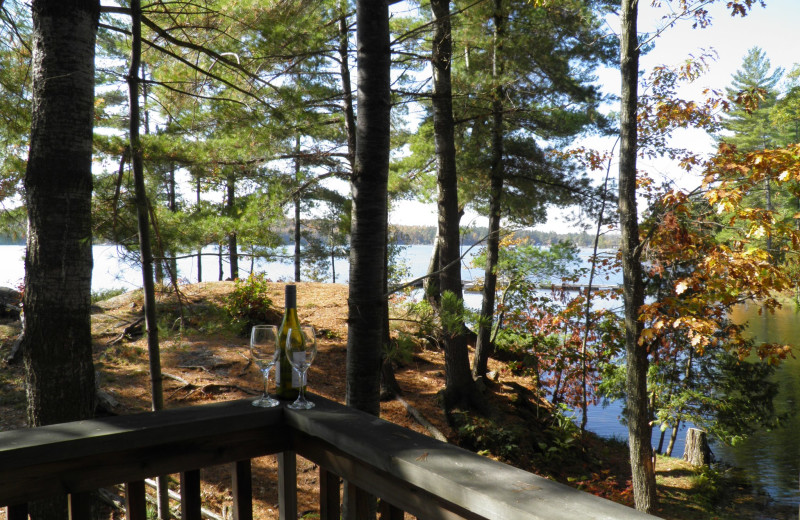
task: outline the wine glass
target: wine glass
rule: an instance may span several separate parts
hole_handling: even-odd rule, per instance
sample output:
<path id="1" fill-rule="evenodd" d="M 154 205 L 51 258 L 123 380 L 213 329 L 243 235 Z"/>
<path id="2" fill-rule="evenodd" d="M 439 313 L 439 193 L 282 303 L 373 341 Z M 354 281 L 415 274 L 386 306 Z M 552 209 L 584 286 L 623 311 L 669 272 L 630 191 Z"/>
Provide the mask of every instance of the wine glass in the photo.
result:
<path id="1" fill-rule="evenodd" d="M 316 343 L 316 336 L 314 328 L 309 325 L 301 325 L 298 330 L 289 329 L 287 333 L 286 348 L 287 357 L 291 365 L 301 375 L 300 390 L 297 400 L 288 405 L 288 408 L 300 410 L 313 408 L 315 403 L 305 400 L 306 374 L 317 352 Z"/>
<path id="2" fill-rule="evenodd" d="M 263 396 L 257 399 L 252 402 L 253 406 L 264 407 L 273 407 L 277 406 L 281 403 L 269 395 L 269 386 L 270 372 L 272 368 L 276 363 L 280 351 L 277 347 L 278 343 L 278 334 L 277 327 L 272 325 L 256 325 L 251 329 L 250 348 L 251 358 L 259 368 L 265 381 L 265 392 Z"/>

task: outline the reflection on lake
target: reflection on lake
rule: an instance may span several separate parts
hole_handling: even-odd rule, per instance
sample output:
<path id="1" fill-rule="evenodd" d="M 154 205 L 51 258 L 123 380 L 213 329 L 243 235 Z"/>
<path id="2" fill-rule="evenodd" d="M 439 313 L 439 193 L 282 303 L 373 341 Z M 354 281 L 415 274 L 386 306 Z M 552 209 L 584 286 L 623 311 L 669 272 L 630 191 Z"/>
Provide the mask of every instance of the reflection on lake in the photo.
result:
<path id="1" fill-rule="evenodd" d="M 797 412 L 800 401 L 800 358 L 786 360 L 777 370 L 775 376 L 780 388 L 776 401 L 776 412 L 790 415 L 783 426 L 771 431 L 761 431 L 734 447 L 716 446 L 715 453 L 726 462 L 746 470 L 749 476 L 775 498 L 783 502 L 796 505 L 800 503 L 799 477 L 800 469 L 800 416 Z M 797 348 L 800 335 L 800 313 L 795 305 L 790 302 L 774 313 L 760 312 L 760 306 L 753 304 L 740 305 L 731 315 L 735 323 L 748 323 L 748 331 L 758 341 L 787 343 Z"/>

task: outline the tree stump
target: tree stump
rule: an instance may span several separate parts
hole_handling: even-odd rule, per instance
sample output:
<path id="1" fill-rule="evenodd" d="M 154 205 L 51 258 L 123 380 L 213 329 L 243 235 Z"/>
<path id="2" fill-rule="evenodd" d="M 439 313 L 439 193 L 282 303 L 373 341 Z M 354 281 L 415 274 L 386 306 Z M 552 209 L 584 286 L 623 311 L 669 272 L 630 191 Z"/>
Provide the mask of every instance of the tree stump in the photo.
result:
<path id="1" fill-rule="evenodd" d="M 682 458 L 694 466 L 702 466 L 709 465 L 712 461 L 712 454 L 709 446 L 706 432 L 696 428 L 689 428 L 686 434 L 685 450 Z"/>

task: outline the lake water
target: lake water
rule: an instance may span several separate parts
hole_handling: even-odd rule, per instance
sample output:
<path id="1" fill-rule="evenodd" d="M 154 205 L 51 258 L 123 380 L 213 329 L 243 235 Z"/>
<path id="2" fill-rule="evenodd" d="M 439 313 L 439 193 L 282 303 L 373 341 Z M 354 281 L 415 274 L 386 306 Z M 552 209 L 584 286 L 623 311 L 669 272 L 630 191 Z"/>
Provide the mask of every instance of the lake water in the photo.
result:
<path id="1" fill-rule="evenodd" d="M 712 446 L 716 456 L 723 461 L 745 469 L 757 484 L 780 502 L 795 505 L 800 504 L 798 485 L 800 469 L 800 414 L 795 413 L 800 409 L 800 358 L 786 361 L 778 370 L 775 376 L 781 387 L 777 405 L 779 412 L 790 412 L 790 418 L 782 428 L 772 431 L 762 431 L 734 448 L 717 445 Z M 749 322 L 749 330 L 757 339 L 795 344 L 800 336 L 800 315 L 792 304 L 773 314 L 760 314 L 757 305 L 738 307 L 732 318 L 738 322 Z M 120 260 L 115 246 L 99 245 L 94 247 L 93 291 L 115 288 L 131 289 L 141 287 L 141 274 L 139 269 Z M 627 439 L 627 428 L 620 423 L 621 409 L 619 402 L 605 406 L 593 406 L 589 411 L 588 428 L 601 436 Z M 24 246 L 0 246 L 0 286 L 14 287 L 22 283 Z M 412 277 L 422 276 L 427 270 L 431 247 L 417 245 L 405 248 L 401 257 L 408 267 Z M 292 263 L 257 261 L 254 266 L 256 271 L 263 272 L 272 280 L 292 280 L 294 271 Z M 219 279 L 220 264 L 213 248 L 204 251 L 202 268 L 204 281 Z M 196 257 L 179 260 L 180 277 L 190 282 L 197 282 Z M 467 259 L 462 265 L 462 278 L 469 281 L 483 276 L 482 270 L 472 267 L 469 260 L 479 249 L 475 248 L 467 253 Z M 340 260 L 336 264 L 337 282 L 346 283 L 348 276 L 348 261 Z M 464 302 L 471 308 L 478 309 L 480 305 L 480 294 L 466 292 Z M 681 429 L 673 454 L 679 456 L 683 453 L 686 424 Z M 250 261 L 240 260 L 243 277 L 250 271 Z M 594 279 L 597 284 L 619 284 L 619 277 L 610 280 Z M 658 444 L 659 430 L 653 433 L 654 446 Z M 223 263 L 224 277 L 229 276 L 227 264 Z"/>

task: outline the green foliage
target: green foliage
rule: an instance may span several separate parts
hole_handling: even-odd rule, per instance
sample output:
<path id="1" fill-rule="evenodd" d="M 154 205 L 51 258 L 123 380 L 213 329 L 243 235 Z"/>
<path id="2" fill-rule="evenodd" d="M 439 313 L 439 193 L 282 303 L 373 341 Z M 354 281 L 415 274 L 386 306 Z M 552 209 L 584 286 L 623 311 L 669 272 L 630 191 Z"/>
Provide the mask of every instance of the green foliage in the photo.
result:
<path id="1" fill-rule="evenodd" d="M 493 454 L 507 460 L 518 460 L 520 445 L 526 434 L 525 429 L 519 426 L 499 424 L 490 419 L 460 412 L 458 432 L 459 441 L 462 446 L 483 455 Z"/>
<path id="2" fill-rule="evenodd" d="M 421 300 L 419 301 L 409 301 L 404 305 L 404 309 L 408 318 L 414 322 L 416 327 L 416 335 L 422 338 L 433 338 L 436 336 L 437 324 L 437 315 L 434 309 L 427 300 Z"/>
<path id="3" fill-rule="evenodd" d="M 31 41 L 33 29 L 29 6 L 23 2 L 5 2 L 0 12 L 0 92 L 0 180 L 0 201 L 19 197 L 22 193 L 22 184 L 28 153 L 28 142 L 31 119 L 31 83 L 33 75 L 31 71 Z M 16 235 L 16 229 L 4 229 L 4 234 Z M 4 213 L 11 205 L 4 204 Z M 4 219 L 0 219 L 0 225 L 5 224 Z"/>
<path id="4" fill-rule="evenodd" d="M 409 364 L 413 357 L 413 352 L 417 347 L 417 343 L 413 336 L 403 331 L 399 331 L 396 338 L 389 343 L 386 354 L 389 360 L 394 363 L 401 366 Z"/>
<path id="5" fill-rule="evenodd" d="M 468 317 L 465 309 L 463 299 L 457 298 L 455 294 L 450 291 L 444 291 L 441 296 L 440 323 L 445 334 L 452 335 L 460 334 L 462 324 L 466 322 Z"/>
<path id="6" fill-rule="evenodd" d="M 551 413 L 550 418 L 550 424 L 547 429 L 549 436 L 548 442 L 540 442 L 539 444 L 544 460 L 551 462 L 564 460 L 570 455 L 570 451 L 576 447 L 580 438 L 580 430 L 576 424 L 573 417 L 572 410 L 562 403 L 555 408 Z"/>
<path id="7" fill-rule="evenodd" d="M 698 470 L 697 474 L 691 477 L 692 489 L 696 501 L 706 507 L 712 508 L 721 504 L 728 493 L 729 480 L 724 473 L 708 466 L 704 466 Z"/>
<path id="8" fill-rule="evenodd" d="M 127 290 L 123 288 L 115 288 L 111 289 L 106 289 L 97 291 L 93 291 L 91 297 L 91 301 L 93 304 L 102 301 L 118 296 L 127 292 Z"/>
<path id="9" fill-rule="evenodd" d="M 268 294 L 268 283 L 266 277 L 263 273 L 249 275 L 246 279 L 236 280 L 234 289 L 229 295 L 225 304 L 225 308 L 233 320 L 243 331 L 247 331 L 252 325 L 264 322 L 269 311 L 274 305 Z"/>

